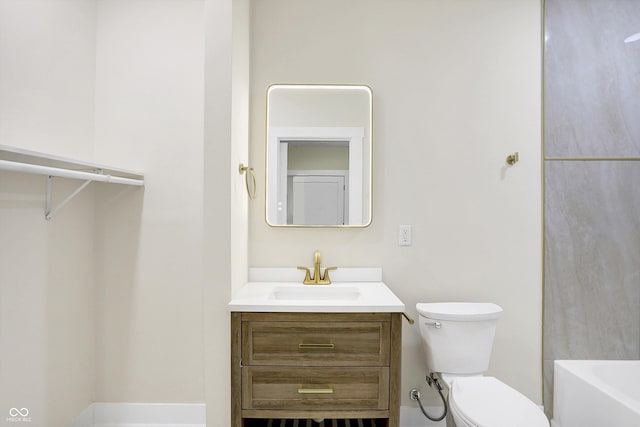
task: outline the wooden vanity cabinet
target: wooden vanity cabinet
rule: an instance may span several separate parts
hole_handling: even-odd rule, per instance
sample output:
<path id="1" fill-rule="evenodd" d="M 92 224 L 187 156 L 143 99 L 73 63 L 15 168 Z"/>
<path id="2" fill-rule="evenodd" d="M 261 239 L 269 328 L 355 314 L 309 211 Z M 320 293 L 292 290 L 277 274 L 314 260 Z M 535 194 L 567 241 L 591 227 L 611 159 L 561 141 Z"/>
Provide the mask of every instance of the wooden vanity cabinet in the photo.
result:
<path id="1" fill-rule="evenodd" d="M 232 427 L 244 427 L 256 424 L 257 419 L 376 419 L 375 425 L 382 427 L 399 427 L 400 389 L 401 313 L 277 313 L 231 312 L 231 403 Z"/>

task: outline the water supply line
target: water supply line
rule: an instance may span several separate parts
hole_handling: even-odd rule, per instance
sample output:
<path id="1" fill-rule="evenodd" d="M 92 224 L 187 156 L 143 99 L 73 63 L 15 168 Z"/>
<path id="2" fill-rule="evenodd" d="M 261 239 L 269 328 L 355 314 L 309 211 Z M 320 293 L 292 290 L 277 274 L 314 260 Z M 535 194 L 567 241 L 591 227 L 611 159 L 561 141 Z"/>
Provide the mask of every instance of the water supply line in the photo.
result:
<path id="1" fill-rule="evenodd" d="M 436 422 L 445 419 L 447 414 L 448 410 L 447 402 L 442 391 L 443 389 L 436 375 L 432 373 L 432 374 L 426 376 L 426 381 L 430 388 L 431 387 L 435 386 L 440 397 L 443 403 L 443 412 L 441 416 L 437 417 L 433 417 L 428 414 L 422 404 L 420 400 L 420 392 L 416 388 L 410 389 L 410 398 L 415 401 L 417 401 L 420 408 L 425 417 L 432 421 Z"/>

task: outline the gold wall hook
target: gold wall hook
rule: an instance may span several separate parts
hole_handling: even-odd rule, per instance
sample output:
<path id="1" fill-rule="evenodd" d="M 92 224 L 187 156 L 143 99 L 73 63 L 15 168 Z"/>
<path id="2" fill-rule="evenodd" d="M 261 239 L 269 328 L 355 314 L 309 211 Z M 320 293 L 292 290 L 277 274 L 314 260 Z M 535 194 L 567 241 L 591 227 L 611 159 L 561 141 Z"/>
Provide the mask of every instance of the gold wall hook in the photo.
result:
<path id="1" fill-rule="evenodd" d="M 515 165 L 519 160 L 519 154 L 520 153 L 516 152 L 512 154 L 508 156 L 507 155 L 506 162 L 507 164 L 511 166 Z"/>

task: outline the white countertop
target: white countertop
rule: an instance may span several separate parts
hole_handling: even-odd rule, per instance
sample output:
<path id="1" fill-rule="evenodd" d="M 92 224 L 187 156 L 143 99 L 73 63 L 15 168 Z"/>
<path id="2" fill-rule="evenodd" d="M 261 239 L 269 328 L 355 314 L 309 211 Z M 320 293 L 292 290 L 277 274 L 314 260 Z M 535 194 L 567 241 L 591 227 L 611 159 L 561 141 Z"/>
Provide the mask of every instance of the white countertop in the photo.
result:
<path id="1" fill-rule="evenodd" d="M 342 268 L 330 273 L 333 283 L 328 285 L 305 285 L 301 283 L 304 273 L 295 269 L 250 269 L 249 276 L 250 282 L 235 292 L 227 307 L 233 312 L 339 312 L 343 313 L 356 312 L 405 312 L 405 305 L 381 280 L 381 269 L 368 269 Z"/>

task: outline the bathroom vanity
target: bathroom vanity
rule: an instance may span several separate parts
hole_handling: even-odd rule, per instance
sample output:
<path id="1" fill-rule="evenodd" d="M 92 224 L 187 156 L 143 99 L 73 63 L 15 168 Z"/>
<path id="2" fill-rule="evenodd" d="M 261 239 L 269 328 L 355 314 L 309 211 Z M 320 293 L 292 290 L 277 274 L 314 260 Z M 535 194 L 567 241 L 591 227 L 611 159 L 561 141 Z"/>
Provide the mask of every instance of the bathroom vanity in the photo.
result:
<path id="1" fill-rule="evenodd" d="M 268 426 L 269 420 L 275 420 L 298 419 L 304 427 L 307 420 L 325 420 L 325 426 L 332 426 L 333 420 L 338 419 L 362 420 L 366 426 L 399 427 L 401 340 L 402 316 L 404 305 L 381 281 L 371 282 L 340 282 L 325 286 L 315 286 L 289 282 L 272 282 L 250 283 L 238 292 L 229 304 L 231 315 L 231 375 L 232 427 Z"/>

